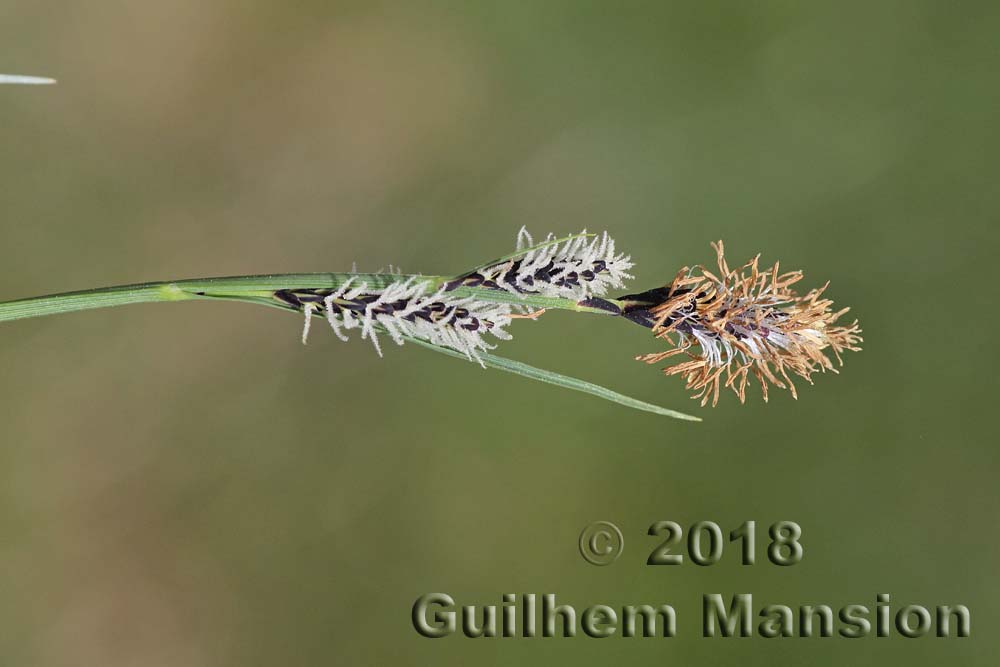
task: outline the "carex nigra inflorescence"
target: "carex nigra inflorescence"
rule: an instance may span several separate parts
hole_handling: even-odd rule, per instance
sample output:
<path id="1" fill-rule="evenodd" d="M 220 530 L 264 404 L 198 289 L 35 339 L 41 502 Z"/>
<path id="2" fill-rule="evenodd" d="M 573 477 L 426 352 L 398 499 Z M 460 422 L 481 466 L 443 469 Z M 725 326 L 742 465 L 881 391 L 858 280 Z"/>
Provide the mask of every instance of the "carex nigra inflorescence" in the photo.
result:
<path id="1" fill-rule="evenodd" d="M 758 380 L 766 402 L 770 385 L 798 394 L 790 374 L 812 382 L 813 372 L 838 371 L 827 351 L 842 365 L 841 352 L 860 349 L 861 331 L 856 321 L 846 326 L 835 323 L 849 309 L 833 310 L 831 300 L 822 297 L 827 286 L 799 295 L 792 286 L 803 278 L 801 271 L 780 272 L 778 262 L 768 269 L 759 268 L 759 255 L 737 269 L 729 268 L 721 241 L 713 245 L 717 255 L 717 273 L 700 266 L 682 268 L 668 285 L 616 298 L 606 297 L 609 289 L 622 287 L 633 265 L 629 256 L 616 252 L 614 241 L 605 233 L 599 236 L 580 234 L 558 242 L 551 234 L 538 246 L 524 228 L 520 230 L 515 254 L 440 283 L 418 276 L 368 282 L 354 276 L 335 289 L 296 289 L 275 291 L 276 299 L 305 313 L 303 340 L 307 337 L 313 313 L 322 310 L 337 336 L 346 341 L 345 331 L 356 328 L 381 351 L 376 332 L 386 333 L 400 345 L 409 337 L 456 350 L 482 365 L 481 353 L 494 347 L 483 338 L 487 333 L 498 340 L 511 338 L 505 328 L 516 318 L 515 309 L 542 314 L 522 298 L 535 295 L 626 318 L 651 330 L 657 338 L 671 343 L 671 349 L 635 357 L 650 364 L 677 356 L 681 361 L 664 369 L 665 374 L 682 376 L 703 405 L 717 402 L 722 388 L 731 388 L 743 403 L 750 376 Z"/>

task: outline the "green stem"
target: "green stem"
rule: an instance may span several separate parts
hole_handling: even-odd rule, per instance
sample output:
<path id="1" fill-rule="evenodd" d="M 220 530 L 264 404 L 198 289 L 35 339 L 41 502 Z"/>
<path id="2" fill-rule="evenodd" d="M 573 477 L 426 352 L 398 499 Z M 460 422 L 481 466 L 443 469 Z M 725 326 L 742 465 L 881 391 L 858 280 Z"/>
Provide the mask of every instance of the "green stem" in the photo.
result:
<path id="1" fill-rule="evenodd" d="M 377 289 L 411 277 L 407 275 L 387 274 L 328 273 L 306 273 L 302 274 L 277 274 L 195 279 L 135 284 L 78 291 L 0 302 L 0 322 L 85 310 L 141 303 L 218 299 L 240 301 L 262 305 L 280 305 L 272 298 L 276 290 L 312 289 L 336 289 L 352 278 L 359 284 L 364 281 L 371 288 Z M 481 300 L 540 308 L 559 309 L 606 314 L 603 310 L 582 306 L 574 300 L 514 294 L 501 290 L 472 287 L 459 287 L 450 293 L 456 296 L 472 296 Z M 443 276 L 416 276 L 431 282 L 430 289 L 436 289 L 452 278 Z"/>

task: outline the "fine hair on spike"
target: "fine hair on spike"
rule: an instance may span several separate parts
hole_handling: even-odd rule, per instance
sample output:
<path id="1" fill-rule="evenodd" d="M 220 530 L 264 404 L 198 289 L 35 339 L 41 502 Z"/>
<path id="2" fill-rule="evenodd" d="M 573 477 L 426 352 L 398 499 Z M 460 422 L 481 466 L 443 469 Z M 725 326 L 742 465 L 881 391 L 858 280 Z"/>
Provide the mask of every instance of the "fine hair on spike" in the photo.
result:
<path id="1" fill-rule="evenodd" d="M 416 276 L 403 277 L 377 288 L 352 276 L 334 290 L 314 289 L 282 290 L 280 296 L 284 303 L 301 308 L 304 317 L 303 342 L 307 340 L 314 308 L 322 302 L 328 323 L 338 339 L 347 342 L 349 330 L 360 329 L 361 337 L 370 341 L 380 357 L 383 353 L 379 333 L 387 334 L 397 345 L 403 345 L 407 337 L 456 350 L 472 361 L 484 365 L 479 352 L 495 348 L 483 337 L 487 334 L 501 341 L 511 337 L 504 329 L 511 321 L 512 305 L 479 300 L 472 297 L 457 297 L 448 293 L 446 284 L 428 294 L 429 282 Z"/>
<path id="2" fill-rule="evenodd" d="M 304 318 L 302 341 L 307 342 L 313 312 L 321 302 L 328 322 L 338 340 L 347 341 L 349 331 L 359 328 L 362 338 L 370 341 L 379 356 L 383 354 L 379 334 L 386 334 L 399 346 L 409 337 L 455 350 L 484 366 L 480 353 L 496 347 L 485 339 L 486 334 L 500 341 L 511 337 L 504 328 L 512 322 L 514 310 L 536 315 L 542 313 L 528 306 L 449 294 L 455 287 L 463 286 L 505 291 L 513 295 L 534 295 L 578 301 L 599 298 L 612 288 L 619 288 L 632 276 L 627 272 L 633 265 L 629 256 L 616 252 L 614 242 L 606 232 L 596 235 L 582 233 L 559 240 L 551 233 L 537 246 L 531 234 L 522 226 L 516 237 L 516 252 L 511 258 L 477 270 L 445 283 L 432 293 L 427 294 L 430 283 L 416 276 L 404 277 L 395 265 L 379 270 L 375 276 L 399 276 L 399 281 L 376 280 L 371 288 L 365 280 L 351 276 L 335 289 L 281 290 L 279 295 L 285 304 L 302 310 Z"/>
<path id="3" fill-rule="evenodd" d="M 526 228 L 522 227 L 517 234 L 515 255 L 509 259 L 476 270 L 453 281 L 451 285 L 503 290 L 515 295 L 534 295 L 578 301 L 605 295 L 609 290 L 623 287 L 625 281 L 633 277 L 627 272 L 634 265 L 628 255 L 616 253 L 614 240 L 605 232 L 599 235 L 588 235 L 586 230 L 557 243 L 555 235 L 547 235 L 544 242 L 537 244 Z"/>
<path id="4" fill-rule="evenodd" d="M 303 305 L 304 321 L 302 335 L 302 343 L 303 345 L 307 344 L 309 334 L 311 325 L 312 313 L 315 306 L 311 303 L 307 303 Z"/>

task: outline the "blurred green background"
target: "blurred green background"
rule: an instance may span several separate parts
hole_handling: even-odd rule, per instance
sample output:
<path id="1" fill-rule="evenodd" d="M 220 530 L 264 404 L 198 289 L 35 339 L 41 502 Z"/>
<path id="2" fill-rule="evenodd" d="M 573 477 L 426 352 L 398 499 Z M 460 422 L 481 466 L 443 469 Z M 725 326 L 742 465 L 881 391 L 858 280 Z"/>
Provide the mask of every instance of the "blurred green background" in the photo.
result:
<path id="1" fill-rule="evenodd" d="M 637 289 L 665 282 L 683 265 L 713 260 L 709 241 L 725 238 L 732 263 L 754 255 L 806 270 L 806 288 L 833 280 L 828 294 L 862 320 L 867 343 L 839 376 L 823 376 L 795 402 L 785 393 L 699 411 L 679 382 L 631 359 L 659 347 L 644 330 L 617 320 L 557 313 L 518 326 L 505 354 L 705 417 L 701 425 L 660 418 L 411 348 L 389 349 L 384 361 L 362 340 L 343 345 L 321 328 L 303 348 L 297 318 L 237 304 L 147 305 L 5 324 L 0 329 L 0 663 L 14 665 L 621 664 L 996 664 L 997 463 L 991 414 L 996 402 L 995 280 L 1000 134 L 997 130 L 1000 9 L 995 3 L 895 2 L 481 3 L 33 0 L 0 6 L 0 71 L 57 76 L 57 88 L 0 87 L 0 299 L 146 280 L 251 273 L 373 269 L 392 263 L 423 273 L 452 273 L 508 251 L 521 224 L 538 233 L 608 229 L 637 262 Z M 447 591 L 462 604 L 497 604 L 503 592 L 553 593 L 575 606 L 671 602 L 681 620 L 677 639 L 426 640 L 412 630 L 409 611 L 417 595 Z M 701 594 L 754 592 L 757 604 L 874 604 L 875 593 L 892 593 L 894 603 L 964 603 L 972 609 L 972 639 L 701 639 Z M 731 548 L 718 566 L 646 567 L 649 523 L 715 520 L 726 530 L 756 519 L 763 547 L 767 524 L 786 518 L 802 524 L 806 558 L 796 567 L 740 566 Z M 626 553 L 611 567 L 593 568 L 576 553 L 578 532 L 597 519 L 613 520 L 625 531 Z"/>

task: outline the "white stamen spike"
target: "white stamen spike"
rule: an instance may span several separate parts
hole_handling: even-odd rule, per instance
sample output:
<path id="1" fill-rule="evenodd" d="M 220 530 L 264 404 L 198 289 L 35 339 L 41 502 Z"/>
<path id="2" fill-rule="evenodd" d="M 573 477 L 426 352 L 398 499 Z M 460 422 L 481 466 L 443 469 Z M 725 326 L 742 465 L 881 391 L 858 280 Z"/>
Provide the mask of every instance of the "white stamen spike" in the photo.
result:
<path id="1" fill-rule="evenodd" d="M 302 336 L 302 343 L 303 345 L 307 344 L 308 336 L 310 331 L 312 315 L 312 312 L 314 308 L 314 304 L 308 302 L 304 307 L 304 322 Z"/>

